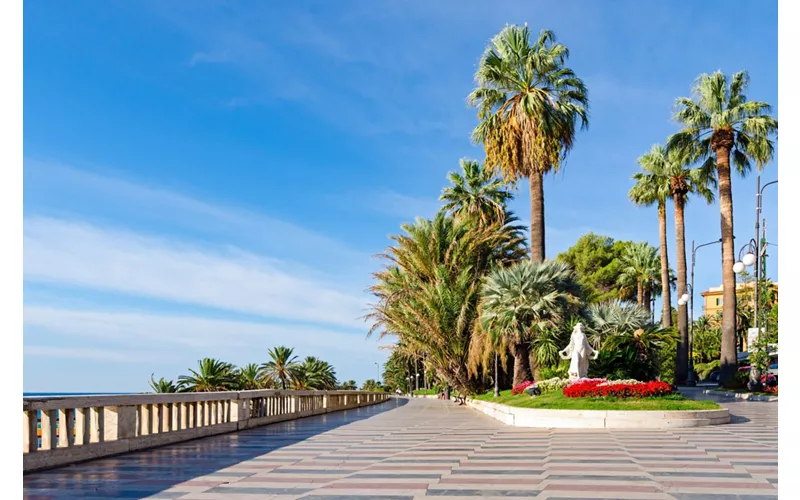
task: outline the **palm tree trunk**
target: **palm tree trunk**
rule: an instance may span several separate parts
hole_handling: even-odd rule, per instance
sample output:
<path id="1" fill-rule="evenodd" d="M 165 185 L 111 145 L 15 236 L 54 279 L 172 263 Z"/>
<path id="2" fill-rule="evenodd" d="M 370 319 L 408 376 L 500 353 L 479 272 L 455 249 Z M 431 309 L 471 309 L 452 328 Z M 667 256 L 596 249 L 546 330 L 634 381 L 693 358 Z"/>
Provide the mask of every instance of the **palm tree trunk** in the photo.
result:
<path id="1" fill-rule="evenodd" d="M 733 270 L 734 260 L 733 210 L 730 169 L 730 147 L 720 147 L 715 150 L 719 185 L 719 202 L 721 218 L 723 297 L 722 329 L 720 357 L 720 383 L 728 382 L 737 370 L 736 336 L 736 277 Z"/>
<path id="2" fill-rule="evenodd" d="M 642 306 L 643 304 L 643 285 L 640 279 L 637 282 L 637 301 L 638 305 Z"/>
<path id="3" fill-rule="evenodd" d="M 651 311 L 651 292 L 652 282 L 648 281 L 645 286 L 643 292 L 643 304 L 645 309 L 649 314 Z"/>
<path id="4" fill-rule="evenodd" d="M 659 218 L 660 244 L 661 274 L 662 296 L 663 303 L 661 323 L 663 328 L 672 327 L 671 314 L 671 299 L 670 292 L 668 255 L 667 240 L 666 207 L 664 202 L 660 201 L 658 206 Z"/>
<path id="5" fill-rule="evenodd" d="M 514 369 L 513 386 L 515 386 L 531 379 L 530 354 L 530 349 L 528 344 L 524 342 L 514 344 L 513 348 L 514 362 Z"/>
<path id="6" fill-rule="evenodd" d="M 531 251 L 531 260 L 534 262 L 542 262 L 545 258 L 545 226 L 543 180 L 543 173 L 534 173 L 529 177 L 530 189 L 531 217 L 531 239 L 530 243 Z"/>
<path id="7" fill-rule="evenodd" d="M 687 292 L 687 281 L 684 214 L 684 194 L 677 192 L 674 196 L 676 243 L 678 289 L 677 289 L 678 298 Z M 679 384 L 685 383 L 688 372 L 688 317 L 687 306 L 678 304 L 677 324 L 679 336 L 677 347 L 677 358 L 675 374 L 676 380 Z"/>

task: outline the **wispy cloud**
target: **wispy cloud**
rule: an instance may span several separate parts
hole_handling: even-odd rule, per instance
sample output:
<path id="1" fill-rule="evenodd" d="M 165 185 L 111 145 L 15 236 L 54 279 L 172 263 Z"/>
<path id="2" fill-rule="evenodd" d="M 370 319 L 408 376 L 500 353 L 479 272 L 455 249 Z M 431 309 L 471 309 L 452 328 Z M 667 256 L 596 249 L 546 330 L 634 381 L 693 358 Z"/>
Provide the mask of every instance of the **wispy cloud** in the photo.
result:
<path id="1" fill-rule="evenodd" d="M 432 218 L 438 211 L 441 207 L 441 202 L 436 198 L 428 198 L 405 195 L 388 189 L 384 189 L 373 192 L 370 196 L 364 198 L 365 202 L 370 209 L 389 215 L 406 219 L 408 221 L 412 221 L 417 217 Z"/>
<path id="2" fill-rule="evenodd" d="M 50 358 L 58 358 L 80 360 L 96 362 L 115 363 L 140 363 L 144 360 L 153 360 L 153 352 L 140 353 L 110 349 L 84 348 L 76 348 L 34 345 L 25 345 L 23 349 L 24 355 L 29 357 Z"/>
<path id="3" fill-rule="evenodd" d="M 356 329 L 364 324 L 356 318 L 363 316 L 366 306 L 365 297 L 343 291 L 321 280 L 303 276 L 278 260 L 245 252 L 235 248 L 205 248 L 118 229 L 93 226 L 84 223 L 41 217 L 27 217 L 24 224 L 24 272 L 26 281 L 68 285 L 115 292 L 290 320 L 328 324 Z"/>

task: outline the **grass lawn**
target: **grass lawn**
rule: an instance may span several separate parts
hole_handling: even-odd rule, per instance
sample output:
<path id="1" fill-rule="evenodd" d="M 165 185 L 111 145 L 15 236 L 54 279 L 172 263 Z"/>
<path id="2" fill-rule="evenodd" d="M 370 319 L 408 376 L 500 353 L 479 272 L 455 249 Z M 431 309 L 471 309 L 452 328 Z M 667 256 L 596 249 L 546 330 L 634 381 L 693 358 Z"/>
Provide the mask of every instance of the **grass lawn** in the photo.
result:
<path id="1" fill-rule="evenodd" d="M 559 391 L 549 392 L 537 397 L 531 397 L 527 395 L 511 395 L 511 390 L 501 392 L 500 397 L 494 397 L 492 393 L 477 396 L 476 399 L 489 402 L 524 408 L 586 410 L 653 410 L 658 411 L 681 410 L 709 410 L 720 409 L 719 405 L 711 401 L 697 401 L 674 395 L 656 398 L 630 399 L 624 399 L 610 398 L 606 399 L 596 398 L 567 398 Z"/>
<path id="2" fill-rule="evenodd" d="M 422 389 L 420 389 L 412 392 L 415 395 L 437 395 L 441 392 L 434 389 L 426 389 L 428 390 Z"/>

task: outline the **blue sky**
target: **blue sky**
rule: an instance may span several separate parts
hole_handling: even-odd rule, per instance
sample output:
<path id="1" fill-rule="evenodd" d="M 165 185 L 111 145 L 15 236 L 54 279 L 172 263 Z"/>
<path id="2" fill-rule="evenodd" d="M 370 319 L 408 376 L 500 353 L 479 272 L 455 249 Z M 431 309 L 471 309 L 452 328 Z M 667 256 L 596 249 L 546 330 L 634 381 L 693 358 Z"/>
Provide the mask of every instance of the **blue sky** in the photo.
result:
<path id="1" fill-rule="evenodd" d="M 621 239 L 658 241 L 656 209 L 634 208 L 626 198 L 638 157 L 677 129 L 670 116 L 675 97 L 688 95 L 692 81 L 702 72 L 750 70 L 750 97 L 777 105 L 777 3 L 673 1 L 561 2 L 543 9 L 533 2 L 504 2 L 497 5 L 455 2 L 197 2 L 43 1 L 24 4 L 24 387 L 26 391 L 142 391 L 151 373 L 173 379 L 206 355 L 237 363 L 264 362 L 268 346 L 291 344 L 301 356 L 318 355 L 334 363 L 341 379 L 369 379 L 386 355 L 374 340 L 365 340 L 370 273 L 380 265 L 375 258 L 403 222 L 435 213 L 446 173 L 463 157 L 482 158 L 482 149 L 469 142 L 476 114 L 465 106 L 477 61 L 488 40 L 507 23 L 528 23 L 535 30 L 549 28 L 571 49 L 570 65 L 588 86 L 591 102 L 589 131 L 580 134 L 563 172 L 545 181 L 548 256 L 555 256 L 588 230 Z M 755 175 L 734 180 L 735 227 L 739 246 L 753 235 Z M 705 242 L 719 238 L 719 207 L 694 200 L 687 208 L 687 241 Z M 718 249 L 699 251 L 695 285 L 698 291 L 721 283 Z M 763 204 L 770 241 L 777 244 L 777 189 L 769 188 Z M 512 207 L 526 223 L 529 217 L 527 189 L 522 185 Z M 777 179 L 777 163 L 767 165 L 762 181 Z M 770 250 L 770 274 L 777 276 L 777 248 Z M 669 221 L 670 257 L 674 266 L 674 225 Z M 746 9 L 747 29 L 737 28 Z"/>

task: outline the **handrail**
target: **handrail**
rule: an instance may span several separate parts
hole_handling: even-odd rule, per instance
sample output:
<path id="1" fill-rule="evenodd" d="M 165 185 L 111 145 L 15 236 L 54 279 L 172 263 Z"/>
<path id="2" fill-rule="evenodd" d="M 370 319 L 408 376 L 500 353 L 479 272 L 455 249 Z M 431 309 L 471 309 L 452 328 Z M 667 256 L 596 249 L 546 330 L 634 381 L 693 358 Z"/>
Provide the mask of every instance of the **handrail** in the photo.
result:
<path id="1" fill-rule="evenodd" d="M 184 441 L 206 436 L 236 431 L 277 422 L 380 403 L 389 399 L 389 393 L 361 391 L 273 390 L 264 390 L 188 393 L 39 397 L 23 399 L 23 468 L 25 472 Z"/>

